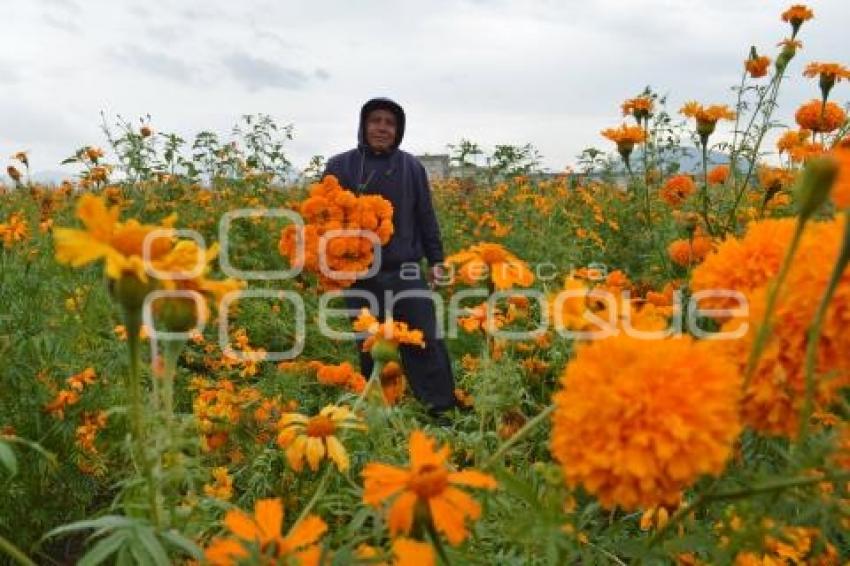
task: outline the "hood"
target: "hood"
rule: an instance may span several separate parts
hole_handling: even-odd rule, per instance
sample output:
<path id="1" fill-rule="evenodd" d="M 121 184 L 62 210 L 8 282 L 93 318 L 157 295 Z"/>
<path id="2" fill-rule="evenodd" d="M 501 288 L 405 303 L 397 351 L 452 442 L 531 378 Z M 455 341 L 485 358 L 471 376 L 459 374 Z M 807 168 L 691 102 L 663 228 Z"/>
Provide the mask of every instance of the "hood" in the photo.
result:
<path id="1" fill-rule="evenodd" d="M 390 111 L 396 116 L 397 126 L 396 138 L 393 145 L 393 150 L 397 149 L 401 144 L 405 130 L 405 115 L 404 111 L 400 105 L 392 100 L 387 98 L 373 98 L 365 103 L 361 108 L 358 131 L 358 148 L 366 148 L 365 127 L 366 117 L 371 110 L 380 109 L 385 109 Z"/>

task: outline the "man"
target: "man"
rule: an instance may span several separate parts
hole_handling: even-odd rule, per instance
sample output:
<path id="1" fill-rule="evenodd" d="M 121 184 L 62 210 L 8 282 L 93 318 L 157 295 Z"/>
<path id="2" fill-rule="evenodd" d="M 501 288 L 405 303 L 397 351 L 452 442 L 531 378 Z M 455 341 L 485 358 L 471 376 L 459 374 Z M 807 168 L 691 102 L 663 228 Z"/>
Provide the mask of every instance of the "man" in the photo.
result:
<path id="1" fill-rule="evenodd" d="M 426 347 L 402 346 L 400 351 L 405 372 L 414 395 L 436 416 L 455 406 L 454 379 L 445 342 L 437 337 L 437 325 L 433 300 L 430 293 L 435 281 L 443 275 L 444 254 L 438 222 L 434 211 L 426 171 L 420 162 L 412 155 L 399 149 L 405 130 L 405 114 L 400 105 L 386 98 L 374 98 L 363 105 L 360 114 L 357 148 L 334 156 L 328 162 L 325 174 L 335 175 L 342 186 L 360 194 L 378 194 L 393 204 L 394 233 L 389 242 L 382 247 L 378 272 L 372 277 L 357 280 L 346 294 L 347 307 L 352 310 L 370 306 L 363 293 L 375 298 L 378 308 L 377 316 L 384 318 L 390 313 L 395 320 L 406 322 L 411 328 L 423 330 Z M 370 354 L 360 351 L 361 372 L 368 378 L 373 366 Z M 429 265 L 428 282 L 423 278 L 419 264 L 424 255 Z M 416 295 L 394 300 L 393 295 L 412 290 Z M 389 301 L 392 308 L 386 313 Z"/>

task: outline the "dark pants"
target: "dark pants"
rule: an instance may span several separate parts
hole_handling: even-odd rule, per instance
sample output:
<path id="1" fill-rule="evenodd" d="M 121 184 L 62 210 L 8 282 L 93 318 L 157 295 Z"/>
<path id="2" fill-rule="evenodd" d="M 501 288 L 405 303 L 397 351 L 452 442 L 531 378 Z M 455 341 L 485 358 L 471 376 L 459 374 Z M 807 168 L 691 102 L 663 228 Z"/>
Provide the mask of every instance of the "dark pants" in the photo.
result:
<path id="1" fill-rule="evenodd" d="M 429 296 L 414 296 L 395 299 L 391 296 L 410 290 L 430 292 L 420 270 L 417 278 L 404 278 L 399 270 L 379 271 L 374 277 L 356 281 L 349 289 L 371 294 L 377 300 L 378 312 L 370 311 L 382 321 L 386 316 L 387 298 L 392 304 L 392 316 L 396 321 L 405 322 L 412 329 L 423 331 L 426 347 L 401 345 L 400 352 L 405 373 L 415 397 L 435 412 L 443 411 L 455 406 L 454 381 L 448 350 L 443 339 L 437 339 L 437 324 L 433 299 Z M 357 344 L 360 357 L 361 372 L 368 379 L 372 372 L 373 362 L 369 353 L 361 350 L 362 340 L 358 340 Z M 354 296 L 346 292 L 346 304 L 349 309 L 369 308 L 369 300 L 364 297 Z M 391 292 L 390 297 L 386 297 L 387 291 Z"/>

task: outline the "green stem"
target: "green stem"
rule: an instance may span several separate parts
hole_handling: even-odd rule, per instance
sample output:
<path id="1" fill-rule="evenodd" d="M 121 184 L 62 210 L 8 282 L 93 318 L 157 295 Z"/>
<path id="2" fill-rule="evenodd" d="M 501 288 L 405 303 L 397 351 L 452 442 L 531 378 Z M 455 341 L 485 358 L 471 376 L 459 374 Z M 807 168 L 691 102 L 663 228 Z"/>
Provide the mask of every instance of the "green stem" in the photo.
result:
<path id="1" fill-rule="evenodd" d="M 555 404 L 550 404 L 533 418 L 526 422 L 524 426 L 502 444 L 482 465 L 483 468 L 488 468 L 497 463 L 506 452 L 513 446 L 525 437 L 541 423 L 555 410 Z"/>
<path id="2" fill-rule="evenodd" d="M 300 513 L 293 526 L 298 524 L 306 518 L 318 502 L 320 498 L 326 491 L 330 477 L 332 473 L 333 467 L 331 463 L 327 461 L 326 466 L 319 484 L 310 500 Z"/>
<path id="3" fill-rule="evenodd" d="M 709 218 L 709 211 L 710 205 L 709 200 L 708 187 L 707 168 L 708 164 L 707 159 L 707 137 L 702 138 L 702 156 L 703 182 L 701 190 L 701 200 L 702 216 L 706 226 L 706 228 L 710 235 L 714 235 L 714 231 Z"/>
<path id="4" fill-rule="evenodd" d="M 808 333 L 804 367 L 805 383 L 805 395 L 801 415 L 801 419 L 799 427 L 799 437 L 801 444 L 805 439 L 808 433 L 809 423 L 813 410 L 815 389 L 815 367 L 817 347 L 822 329 L 825 314 L 844 271 L 850 261 L 850 209 L 845 214 L 845 225 L 843 241 L 839 256 L 833 268 L 826 290 L 822 296 Z"/>
<path id="5" fill-rule="evenodd" d="M 778 275 L 769 285 L 764 314 L 758 329 L 747 363 L 742 391 L 746 392 L 770 331 L 770 319 L 774 310 L 779 291 L 788 273 L 793 258 L 799 245 L 805 225 L 806 219 L 798 217 L 793 236 L 782 262 Z"/>
<path id="6" fill-rule="evenodd" d="M 729 214 L 724 231 L 732 230 L 736 228 L 737 222 L 736 212 L 747 186 L 753 174 L 759 152 L 760 147 L 767 132 L 770 128 L 770 117 L 776 106 L 775 102 L 779 87 L 783 77 L 783 72 L 777 72 L 772 81 L 759 99 L 750 121 L 745 132 L 748 132 L 752 126 L 759 111 L 763 106 L 766 94 L 770 93 L 767 108 L 763 110 L 764 116 L 764 120 L 758 132 L 756 142 L 748 159 L 748 168 L 745 176 L 740 186 L 736 186 L 736 193 L 735 200 Z"/>
<path id="7" fill-rule="evenodd" d="M 30 559 L 18 548 L 1 535 L 0 536 L 0 550 L 18 564 L 24 566 L 36 566 L 36 563 Z"/>
<path id="8" fill-rule="evenodd" d="M 137 310 L 125 310 L 125 323 L 127 331 L 130 360 L 130 368 L 128 385 L 129 411 L 135 457 L 142 469 L 143 476 L 147 484 L 148 497 L 153 525 L 158 529 L 160 525 L 160 521 L 157 491 L 153 474 L 152 463 L 146 453 L 143 417 L 141 376 L 140 365 L 140 342 L 141 312 Z"/>
<path id="9" fill-rule="evenodd" d="M 426 529 L 435 549 L 436 549 L 438 555 L 446 566 L 451 566 L 451 563 L 447 555 L 447 554 L 433 523 L 433 519 L 429 517 L 429 520 L 425 521 Z"/>
<path id="10" fill-rule="evenodd" d="M 741 103 L 743 96 L 745 82 L 748 73 L 745 66 L 743 71 L 739 87 L 735 109 L 736 109 L 736 115 L 730 154 L 730 171 L 733 181 L 733 186 L 736 186 L 738 177 L 737 170 L 737 159 L 739 151 L 737 147 L 737 140 L 739 132 L 740 118 L 743 108 Z"/>

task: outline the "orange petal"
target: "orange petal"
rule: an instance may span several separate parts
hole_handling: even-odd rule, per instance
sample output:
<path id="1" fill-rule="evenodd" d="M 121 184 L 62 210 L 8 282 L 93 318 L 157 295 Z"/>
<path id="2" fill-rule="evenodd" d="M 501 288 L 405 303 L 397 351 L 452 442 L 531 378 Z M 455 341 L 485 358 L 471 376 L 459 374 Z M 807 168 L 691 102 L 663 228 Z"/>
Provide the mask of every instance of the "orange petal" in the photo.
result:
<path id="1" fill-rule="evenodd" d="M 238 509 L 234 509 L 227 512 L 224 518 L 224 525 L 233 533 L 239 537 L 246 540 L 256 540 L 260 539 L 260 531 L 253 519 L 243 511 Z"/>
<path id="2" fill-rule="evenodd" d="M 462 490 L 452 487 L 447 487 L 440 496 L 449 501 L 454 508 L 462 512 L 462 514 L 474 520 L 479 518 L 481 514 L 481 506 L 470 496 Z"/>
<path id="3" fill-rule="evenodd" d="M 280 499 L 276 498 L 271 498 L 267 499 L 262 499 L 255 502 L 255 517 L 260 530 L 263 542 L 279 537 L 283 522 L 283 508 Z"/>
<path id="4" fill-rule="evenodd" d="M 442 466 L 450 454 L 447 446 L 442 447 L 439 451 L 434 451 L 435 440 L 423 432 L 415 429 L 411 434 L 409 444 L 409 451 L 411 466 L 414 470 L 426 465 Z"/>
<path id="5" fill-rule="evenodd" d="M 448 476 L 449 482 L 454 484 L 487 489 L 495 489 L 498 485 L 497 481 L 490 475 L 473 469 L 469 469 L 451 473 Z"/>
<path id="6" fill-rule="evenodd" d="M 441 496 L 429 499 L 429 505 L 433 521 L 435 526 L 438 531 L 444 534 L 452 545 L 458 545 L 467 537 L 468 533 L 464 525 L 464 512 L 454 508 L 447 498 Z"/>
<path id="7" fill-rule="evenodd" d="M 394 501 L 389 511 L 388 524 L 391 535 L 396 535 L 400 533 L 408 534 L 412 527 L 414 515 L 414 507 L 417 501 L 417 495 L 411 491 L 404 491 Z"/>
<path id="8" fill-rule="evenodd" d="M 437 563 L 433 547 L 427 543 L 405 538 L 398 538 L 392 542 L 392 552 L 396 562 L 392 563 L 396 566 L 433 566 Z"/>
<path id="9" fill-rule="evenodd" d="M 321 518 L 315 515 L 310 515 L 296 525 L 294 525 L 285 539 L 286 545 L 291 549 L 296 549 L 313 544 L 327 531 L 327 525 Z"/>
<path id="10" fill-rule="evenodd" d="M 361 473 L 364 480 L 363 502 L 375 506 L 379 506 L 390 497 L 404 488 L 410 475 L 408 470 L 380 463 L 368 463 Z"/>
<path id="11" fill-rule="evenodd" d="M 234 564 L 240 559 L 248 557 L 249 553 L 240 543 L 232 539 L 213 539 L 210 545 L 204 552 L 205 559 L 213 566 L 228 566 Z"/>

